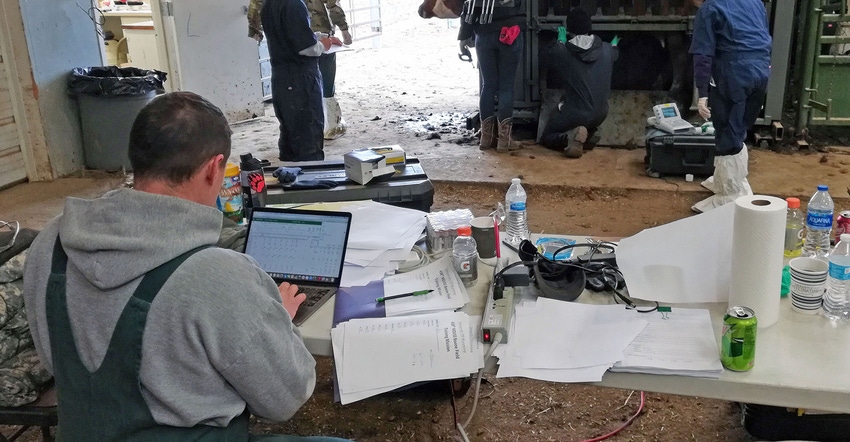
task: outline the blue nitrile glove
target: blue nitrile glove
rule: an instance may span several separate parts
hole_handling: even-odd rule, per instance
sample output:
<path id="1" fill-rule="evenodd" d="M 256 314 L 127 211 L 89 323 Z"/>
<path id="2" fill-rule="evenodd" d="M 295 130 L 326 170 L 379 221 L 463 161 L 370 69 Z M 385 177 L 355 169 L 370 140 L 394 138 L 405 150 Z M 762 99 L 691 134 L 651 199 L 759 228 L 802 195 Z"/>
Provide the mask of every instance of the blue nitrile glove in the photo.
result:
<path id="1" fill-rule="evenodd" d="M 295 182 L 297 175 L 301 174 L 301 167 L 280 167 L 274 171 L 273 170 L 272 176 L 278 178 L 279 183 L 286 183 Z"/>
<path id="2" fill-rule="evenodd" d="M 558 35 L 557 40 L 562 43 L 566 43 L 567 41 L 567 31 L 566 27 L 560 25 L 557 29 Z"/>
<path id="3" fill-rule="evenodd" d="M 320 189 L 328 189 L 333 188 L 338 186 L 338 183 L 336 181 L 326 180 L 301 180 L 294 183 L 287 187 L 289 189 L 305 190 Z"/>
<path id="4" fill-rule="evenodd" d="M 617 46 L 620 39 L 618 35 L 615 35 L 613 39 L 612 39 L 610 44 L 613 46 Z"/>

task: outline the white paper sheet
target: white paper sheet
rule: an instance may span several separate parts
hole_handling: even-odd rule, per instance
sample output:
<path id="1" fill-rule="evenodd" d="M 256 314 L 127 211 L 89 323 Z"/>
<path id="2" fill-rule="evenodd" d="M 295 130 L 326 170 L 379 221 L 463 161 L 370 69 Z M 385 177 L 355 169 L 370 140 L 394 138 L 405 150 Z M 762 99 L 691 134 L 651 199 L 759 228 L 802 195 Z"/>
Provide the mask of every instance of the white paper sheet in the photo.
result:
<path id="1" fill-rule="evenodd" d="M 654 312 L 640 315 L 650 323 L 626 349 L 624 359 L 613 366 L 612 371 L 620 371 L 659 374 L 674 374 L 718 378 L 723 370 L 709 312 L 704 309 L 689 309 L 673 308 L 670 313 Z"/>
<path id="2" fill-rule="evenodd" d="M 622 359 L 624 350 L 646 325 L 646 321 L 635 316 L 621 305 L 593 305 L 559 301 L 540 297 L 532 308 L 516 308 L 515 332 L 509 346 L 515 349 L 515 354 L 521 358 L 523 368 L 538 369 L 563 369 L 610 365 Z"/>
<path id="3" fill-rule="evenodd" d="M 348 244 L 350 248 L 387 250 L 395 247 L 401 237 L 411 230 L 415 230 L 420 234 L 425 228 L 427 221 L 423 212 L 417 210 L 398 207 L 372 201 L 359 201 L 355 204 L 343 205 L 342 210 L 352 212 L 352 222 Z"/>
<path id="4" fill-rule="evenodd" d="M 445 256 L 423 267 L 409 272 L 388 277 L 384 279 L 384 295 L 389 296 L 422 290 L 435 290 L 428 294 L 385 301 L 386 316 L 390 317 L 419 312 L 442 310 L 451 310 L 463 307 L 469 300 L 469 296 L 453 265 L 451 256 Z"/>
<path id="5" fill-rule="evenodd" d="M 470 334 L 470 317 L 464 313 L 445 312 L 431 315 L 417 315 L 400 318 L 355 319 L 338 325 L 345 328 L 341 362 L 343 375 L 340 384 L 340 392 L 347 393 L 377 389 L 426 380 L 445 379 L 468 375 L 483 365 L 483 355 Z"/>
<path id="6" fill-rule="evenodd" d="M 642 231 L 635 235 L 621 240 L 616 252 L 618 265 L 626 281 L 629 295 L 635 298 L 670 303 L 724 302 L 728 300 L 731 274 L 732 232 L 735 204 L 728 204 L 708 212 Z"/>

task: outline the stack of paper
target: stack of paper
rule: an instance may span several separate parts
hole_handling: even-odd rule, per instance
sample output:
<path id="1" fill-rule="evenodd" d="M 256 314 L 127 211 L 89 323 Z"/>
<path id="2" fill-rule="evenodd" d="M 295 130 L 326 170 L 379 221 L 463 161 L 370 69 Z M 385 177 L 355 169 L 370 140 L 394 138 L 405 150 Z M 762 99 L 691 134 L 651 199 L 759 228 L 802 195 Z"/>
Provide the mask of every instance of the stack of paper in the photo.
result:
<path id="1" fill-rule="evenodd" d="M 469 302 L 469 295 L 453 266 L 451 257 L 447 256 L 416 270 L 386 278 L 382 281 L 374 281 L 364 286 L 352 287 L 342 287 L 337 293 L 334 308 L 334 325 L 352 319 L 387 317 L 459 309 Z M 375 300 L 380 297 L 396 295 L 424 290 L 433 290 L 428 294 L 387 300 L 379 303 Z"/>
<path id="2" fill-rule="evenodd" d="M 500 359 L 497 377 L 519 376 L 556 382 L 600 382 L 606 370 L 658 374 L 666 374 L 718 378 L 723 371 L 709 313 L 703 309 L 673 309 L 669 312 L 640 313 L 634 310 L 628 310 L 622 305 L 594 305 L 564 302 L 539 297 L 536 302 L 525 302 L 517 306 L 514 326 L 508 343 L 498 348 L 494 354 Z"/>
<path id="3" fill-rule="evenodd" d="M 423 290 L 434 290 L 429 294 L 389 300 L 385 302 L 386 316 L 397 316 L 410 314 L 459 309 L 470 301 L 468 293 L 454 267 L 451 256 L 445 256 L 430 264 L 413 271 L 385 278 L 383 282 L 384 296 L 392 296 L 398 294 Z"/>
<path id="4" fill-rule="evenodd" d="M 718 378 L 723 370 L 709 312 L 704 309 L 685 309 L 675 308 L 670 312 L 656 312 L 640 315 L 650 323 L 632 342 L 626 350 L 624 359 L 613 366 L 610 371 L 633 372 L 655 374 L 669 374 L 702 377 Z"/>
<path id="5" fill-rule="evenodd" d="M 541 297 L 535 302 L 526 302 L 516 306 L 514 325 L 507 344 L 499 346 L 494 354 L 500 359 L 497 377 L 524 377 L 556 382 L 600 382 L 604 372 L 623 358 L 623 352 L 634 338 L 643 330 L 647 323 L 634 312 L 626 310 L 623 305 L 593 305 L 559 301 Z"/>
<path id="6" fill-rule="evenodd" d="M 433 314 L 391 318 L 354 319 L 341 323 L 331 331 L 337 378 L 341 403 L 346 404 L 405 386 L 414 382 L 465 377 L 483 367 L 483 348 L 477 336 L 478 323 L 464 313 L 454 312 L 442 312 Z"/>
<path id="7" fill-rule="evenodd" d="M 333 210 L 351 211 L 352 220 L 341 285 L 347 287 L 365 285 L 372 281 L 382 279 L 387 272 L 396 270 L 399 264 L 407 260 L 413 246 L 423 234 L 426 224 L 425 214 L 417 210 L 402 208 L 372 201 L 359 201 L 342 204 Z"/>

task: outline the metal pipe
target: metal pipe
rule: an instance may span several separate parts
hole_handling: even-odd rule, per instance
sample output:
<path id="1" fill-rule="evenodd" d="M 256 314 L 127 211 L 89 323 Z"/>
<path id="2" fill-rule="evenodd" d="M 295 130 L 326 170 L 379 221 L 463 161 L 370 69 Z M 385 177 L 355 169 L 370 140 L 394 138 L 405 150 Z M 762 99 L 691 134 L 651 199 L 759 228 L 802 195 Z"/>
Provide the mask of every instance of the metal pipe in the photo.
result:
<path id="1" fill-rule="evenodd" d="M 810 107 L 808 103 L 812 96 L 812 92 L 816 91 L 816 85 L 811 85 L 815 74 L 815 66 L 817 62 L 817 57 L 819 53 L 818 40 L 821 33 L 823 9 L 822 11 L 823 0 L 815 0 L 819 6 L 810 9 L 811 15 L 807 10 L 807 35 L 806 35 L 804 56 L 802 58 L 803 65 L 798 67 L 802 67 L 803 73 L 802 80 L 800 84 L 800 100 L 798 104 L 798 113 L 796 129 L 798 133 L 806 133 L 811 113 Z"/>

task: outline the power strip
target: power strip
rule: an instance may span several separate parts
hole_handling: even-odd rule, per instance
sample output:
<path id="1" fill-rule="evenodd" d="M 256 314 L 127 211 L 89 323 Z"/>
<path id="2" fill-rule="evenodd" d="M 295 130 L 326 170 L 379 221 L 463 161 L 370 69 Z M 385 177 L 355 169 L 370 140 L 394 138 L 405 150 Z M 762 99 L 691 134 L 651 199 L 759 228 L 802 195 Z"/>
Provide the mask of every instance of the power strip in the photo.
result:
<path id="1" fill-rule="evenodd" d="M 508 342 L 514 309 L 514 287 L 505 287 L 502 291 L 501 299 L 494 299 L 494 284 L 490 284 L 487 301 L 484 311 L 482 321 L 482 339 L 484 343 L 490 343 L 497 333 L 501 333 L 502 337 L 501 343 Z"/>

